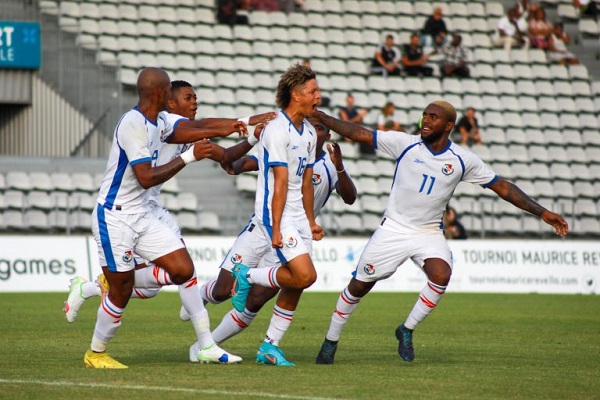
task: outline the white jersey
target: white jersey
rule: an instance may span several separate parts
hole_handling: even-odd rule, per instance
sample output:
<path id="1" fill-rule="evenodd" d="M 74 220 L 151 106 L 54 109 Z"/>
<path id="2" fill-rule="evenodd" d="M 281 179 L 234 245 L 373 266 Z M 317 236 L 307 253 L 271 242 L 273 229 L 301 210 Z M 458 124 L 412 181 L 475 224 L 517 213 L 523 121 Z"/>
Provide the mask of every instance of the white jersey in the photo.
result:
<path id="1" fill-rule="evenodd" d="M 166 142 L 172 135 L 176 127 L 181 121 L 189 119 L 180 115 L 163 111 L 159 114 L 161 119 L 165 120 L 165 129 L 161 133 L 160 140 L 154 143 L 151 149 L 153 167 L 164 165 L 180 155 L 187 148 L 188 144 L 173 144 Z M 160 206 L 160 191 L 163 184 L 159 184 L 149 189 L 149 200 L 155 204 Z"/>
<path id="2" fill-rule="evenodd" d="M 385 222 L 381 228 L 400 232 L 428 232 L 441 231 L 443 214 L 457 185 L 462 181 L 478 184 L 487 187 L 496 181 L 497 176 L 479 157 L 450 141 L 447 147 L 439 153 L 433 153 L 420 137 L 392 131 L 374 131 L 373 143 L 375 148 L 383 151 L 396 159 L 396 168 L 387 207 L 384 214 Z"/>
<path id="3" fill-rule="evenodd" d="M 327 202 L 331 194 L 336 187 L 338 181 L 338 177 L 336 169 L 331 160 L 328 151 L 323 151 L 322 155 L 317 159 L 315 161 L 313 168 L 313 176 L 312 180 L 314 187 L 314 213 L 315 217 L 319 215 L 322 209 Z"/>
<path id="4" fill-rule="evenodd" d="M 274 177 L 272 167 L 279 166 L 285 166 L 288 170 L 288 189 L 286 203 L 284 207 L 282 221 L 292 221 L 306 218 L 302 200 L 302 178 L 306 168 L 312 168 L 315 160 L 316 132 L 314 128 L 307 120 L 303 121 L 302 129 L 298 130 L 282 109 L 278 114 L 276 118 L 269 122 L 262 132 L 257 150 L 259 171 L 255 203 L 255 213 L 259 221 L 267 227 L 272 227 L 272 211 L 271 206 L 274 184 Z"/>
<path id="5" fill-rule="evenodd" d="M 160 114 L 156 122 L 149 120 L 135 107 L 122 116 L 115 130 L 113 141 L 110 151 L 106 170 L 101 185 L 97 202 L 107 209 L 120 211 L 125 214 L 132 214 L 145 212 L 149 211 L 149 192 L 140 185 L 133 171 L 132 166 L 140 163 L 152 161 L 153 155 L 152 149 L 160 140 L 161 132 L 164 131 L 166 122 Z"/>

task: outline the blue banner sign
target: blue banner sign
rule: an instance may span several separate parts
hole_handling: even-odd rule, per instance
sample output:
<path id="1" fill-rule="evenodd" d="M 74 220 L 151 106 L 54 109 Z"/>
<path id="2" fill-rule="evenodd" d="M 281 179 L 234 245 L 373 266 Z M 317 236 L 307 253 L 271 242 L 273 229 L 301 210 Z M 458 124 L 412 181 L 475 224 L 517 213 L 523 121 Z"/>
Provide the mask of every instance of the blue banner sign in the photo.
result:
<path id="1" fill-rule="evenodd" d="M 30 22 L 0 21 L 0 68 L 38 69 L 40 66 L 41 53 L 40 32 L 40 23 Z"/>

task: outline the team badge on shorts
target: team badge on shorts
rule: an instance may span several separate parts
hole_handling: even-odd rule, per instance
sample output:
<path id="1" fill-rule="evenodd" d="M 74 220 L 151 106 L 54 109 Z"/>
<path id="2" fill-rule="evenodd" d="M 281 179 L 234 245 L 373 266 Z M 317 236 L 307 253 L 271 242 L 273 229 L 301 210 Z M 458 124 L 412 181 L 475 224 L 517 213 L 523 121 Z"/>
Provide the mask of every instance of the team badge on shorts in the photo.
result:
<path id="1" fill-rule="evenodd" d="M 320 174 L 313 174 L 312 179 L 312 181 L 313 185 L 317 186 L 318 185 L 322 182 L 322 179 Z"/>
<path id="2" fill-rule="evenodd" d="M 238 254 L 236 254 L 231 257 L 231 262 L 234 264 L 240 264 L 242 261 L 242 256 Z"/>
<path id="3" fill-rule="evenodd" d="M 127 250 L 123 255 L 122 259 L 123 259 L 124 262 L 129 263 L 132 261 L 133 257 L 133 253 L 131 250 Z"/>
<path id="4" fill-rule="evenodd" d="M 443 166 L 442 171 L 445 175 L 450 175 L 454 172 L 453 165 L 451 164 L 444 164 L 444 168 Z"/>
<path id="5" fill-rule="evenodd" d="M 364 272 L 368 275 L 373 275 L 375 272 L 375 267 L 371 264 L 365 264 L 365 266 L 363 268 Z"/>
<path id="6" fill-rule="evenodd" d="M 296 247 L 297 243 L 297 239 L 294 237 L 289 237 L 286 242 L 286 246 L 290 248 Z"/>

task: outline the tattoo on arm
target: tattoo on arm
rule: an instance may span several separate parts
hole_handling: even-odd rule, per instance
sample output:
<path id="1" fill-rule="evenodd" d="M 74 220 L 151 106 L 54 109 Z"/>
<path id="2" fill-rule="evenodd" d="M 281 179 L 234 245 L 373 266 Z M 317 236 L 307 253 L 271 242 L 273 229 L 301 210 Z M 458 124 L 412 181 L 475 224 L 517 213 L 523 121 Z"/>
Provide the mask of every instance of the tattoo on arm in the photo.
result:
<path id="1" fill-rule="evenodd" d="M 504 180 L 505 184 L 501 193 L 497 192 L 503 199 L 511 203 L 517 207 L 523 210 L 531 213 L 540 217 L 545 208 L 536 202 L 532 199 L 519 188 L 515 185 Z"/>
<path id="2" fill-rule="evenodd" d="M 350 122 L 337 119 L 324 114 L 323 115 L 321 121 L 328 127 L 339 134 L 354 141 L 366 143 L 373 146 L 373 132 L 369 129 L 365 128 L 360 125 Z"/>

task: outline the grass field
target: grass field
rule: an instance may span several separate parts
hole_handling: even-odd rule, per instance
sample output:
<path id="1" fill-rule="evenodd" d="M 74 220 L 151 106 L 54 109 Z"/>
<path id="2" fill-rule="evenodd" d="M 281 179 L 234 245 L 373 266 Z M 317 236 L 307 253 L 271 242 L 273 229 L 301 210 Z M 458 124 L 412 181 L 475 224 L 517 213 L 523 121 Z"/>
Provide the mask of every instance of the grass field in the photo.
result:
<path id="1" fill-rule="evenodd" d="M 0 324 L 0 399 L 177 399 L 400 399 L 436 398 L 447 399 L 600 399 L 600 296 L 447 294 L 436 311 L 415 332 L 416 359 L 412 364 L 401 361 L 396 352 L 395 328 L 412 307 L 416 294 L 393 294 L 373 293 L 364 300 L 349 322 L 340 343 L 335 364 L 330 366 L 314 365 L 314 359 L 326 331 L 337 293 L 305 294 L 292 325 L 281 346 L 290 360 L 299 364 L 295 369 L 255 365 L 253 356 L 264 335 L 271 312 L 262 313 L 246 332 L 222 346 L 246 359 L 241 365 L 194 365 L 187 361 L 188 346 L 194 339 L 192 327 L 178 319 L 179 301 L 177 293 L 161 293 L 157 298 L 145 301 L 132 301 L 123 319 L 123 324 L 109 349 L 113 356 L 129 366 L 128 370 L 90 370 L 83 366 L 82 357 L 91 339 L 98 299 L 87 301 L 74 325 L 66 323 L 61 310 L 66 294 L 0 294 L 2 317 Z M 228 304 L 208 307 L 214 327 L 229 308 Z"/>

